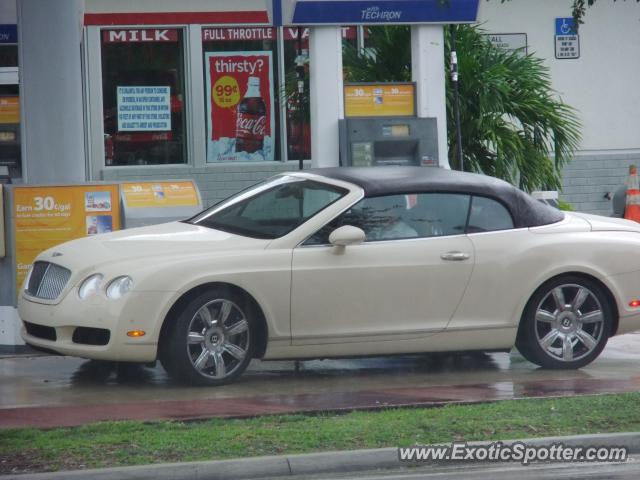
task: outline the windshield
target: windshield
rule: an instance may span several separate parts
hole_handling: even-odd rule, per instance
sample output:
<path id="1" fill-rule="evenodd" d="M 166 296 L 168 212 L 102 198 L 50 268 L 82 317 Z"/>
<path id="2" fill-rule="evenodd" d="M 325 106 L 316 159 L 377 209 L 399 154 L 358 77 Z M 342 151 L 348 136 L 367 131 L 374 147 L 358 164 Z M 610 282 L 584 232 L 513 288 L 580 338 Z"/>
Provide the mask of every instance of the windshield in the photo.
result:
<path id="1" fill-rule="evenodd" d="M 263 239 L 274 239 L 285 235 L 346 194 L 346 189 L 302 178 L 287 175 L 272 179 L 257 185 L 201 213 L 186 222 L 245 236 Z"/>

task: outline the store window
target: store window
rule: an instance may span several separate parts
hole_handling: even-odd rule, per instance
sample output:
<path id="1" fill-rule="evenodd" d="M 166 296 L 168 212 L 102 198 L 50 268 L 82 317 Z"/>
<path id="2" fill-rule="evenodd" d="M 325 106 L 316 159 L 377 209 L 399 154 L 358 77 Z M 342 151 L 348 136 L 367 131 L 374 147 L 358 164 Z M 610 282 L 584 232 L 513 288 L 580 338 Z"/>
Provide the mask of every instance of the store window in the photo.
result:
<path id="1" fill-rule="evenodd" d="M 182 29 L 156 28 L 152 29 L 111 29 L 102 31 L 102 68 L 105 162 L 107 166 L 186 164 L 185 125 L 185 79 L 183 33 Z"/>
<path id="2" fill-rule="evenodd" d="M 4 166 L 8 167 L 10 177 L 15 178 L 21 177 L 21 159 L 20 134 L 19 85 L 13 84 L 0 85 L 0 166 Z"/>
<path id="3" fill-rule="evenodd" d="M 311 159 L 310 106 L 309 67 L 309 41 L 310 29 L 303 27 L 284 27 L 283 31 L 284 45 L 285 93 L 286 109 L 287 151 L 289 160 Z M 357 27 L 350 26 L 341 28 L 343 41 L 356 47 L 357 43 Z M 304 93 L 298 93 L 298 66 L 303 67 Z"/>
<path id="4" fill-rule="evenodd" d="M 204 63 L 207 142 L 207 162 L 252 162 L 281 160 L 280 135 L 280 123 L 277 108 L 279 100 L 278 58 L 275 28 L 251 27 L 233 27 L 229 28 L 203 27 L 202 32 Z"/>
<path id="5" fill-rule="evenodd" d="M 284 55 L 286 104 L 287 152 L 289 160 L 311 159 L 311 153 L 309 74 L 309 28 L 284 27 L 283 31 L 284 43 Z M 299 65 L 302 69 L 304 88 L 303 93 L 298 93 L 298 73 L 296 69 Z"/>
<path id="6" fill-rule="evenodd" d="M 11 178 L 18 178 L 22 176 L 20 139 L 20 107 L 19 90 L 17 70 L 18 66 L 18 46 L 14 43 L 0 44 L 0 166 L 7 167 Z M 0 41 L 7 39 L 12 42 L 17 41 L 17 31 L 13 25 L 0 26 Z"/>

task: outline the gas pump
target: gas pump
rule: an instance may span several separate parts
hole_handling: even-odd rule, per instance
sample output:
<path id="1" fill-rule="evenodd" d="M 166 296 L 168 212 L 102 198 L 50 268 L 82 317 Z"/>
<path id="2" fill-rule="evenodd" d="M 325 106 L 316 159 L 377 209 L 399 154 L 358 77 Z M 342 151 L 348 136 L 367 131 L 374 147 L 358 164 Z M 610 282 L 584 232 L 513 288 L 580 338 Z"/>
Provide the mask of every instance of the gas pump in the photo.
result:
<path id="1" fill-rule="evenodd" d="M 438 166 L 438 138 L 436 118 L 418 118 L 415 114 L 415 85 L 411 83 L 385 83 L 381 84 L 345 84 L 345 118 L 339 121 L 340 137 L 340 165 L 345 166 L 386 166 L 390 165 L 413 166 Z"/>

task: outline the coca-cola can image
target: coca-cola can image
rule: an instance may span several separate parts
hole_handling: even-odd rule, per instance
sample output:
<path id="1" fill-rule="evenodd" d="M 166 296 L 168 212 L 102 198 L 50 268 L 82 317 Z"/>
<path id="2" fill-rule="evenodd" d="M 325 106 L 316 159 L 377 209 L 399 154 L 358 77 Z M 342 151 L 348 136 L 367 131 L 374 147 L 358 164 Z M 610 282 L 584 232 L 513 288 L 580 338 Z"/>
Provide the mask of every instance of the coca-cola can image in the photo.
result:
<path id="1" fill-rule="evenodd" d="M 267 123 L 266 110 L 266 105 L 260 94 L 260 79 L 257 77 L 249 77 L 248 79 L 246 92 L 244 98 L 239 104 L 237 109 L 236 126 L 236 143 L 235 148 L 236 152 L 242 152 L 253 153 L 263 149 Z"/>

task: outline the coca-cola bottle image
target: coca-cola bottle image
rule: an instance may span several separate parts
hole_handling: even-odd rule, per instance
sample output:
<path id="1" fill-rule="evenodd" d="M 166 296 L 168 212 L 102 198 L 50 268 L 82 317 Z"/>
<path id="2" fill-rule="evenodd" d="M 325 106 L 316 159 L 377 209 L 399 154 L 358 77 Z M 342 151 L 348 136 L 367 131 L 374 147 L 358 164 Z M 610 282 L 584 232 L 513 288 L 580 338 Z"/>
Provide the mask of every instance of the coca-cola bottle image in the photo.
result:
<path id="1" fill-rule="evenodd" d="M 236 130 L 236 152 L 242 152 L 253 153 L 263 149 L 264 139 L 266 132 L 266 105 L 260 94 L 260 79 L 257 77 L 249 77 L 246 93 L 243 99 L 239 104 L 237 109 Z"/>

